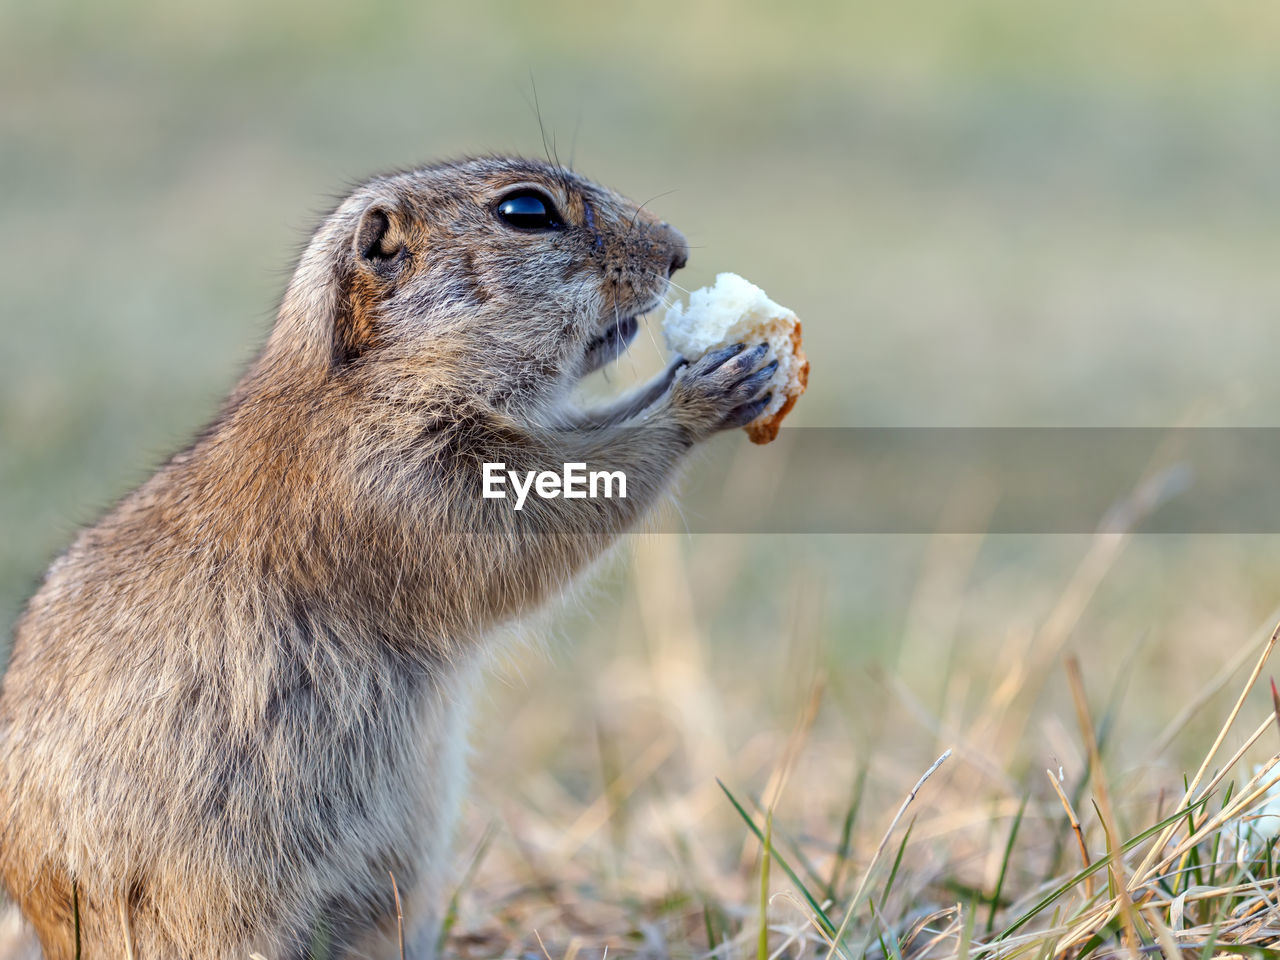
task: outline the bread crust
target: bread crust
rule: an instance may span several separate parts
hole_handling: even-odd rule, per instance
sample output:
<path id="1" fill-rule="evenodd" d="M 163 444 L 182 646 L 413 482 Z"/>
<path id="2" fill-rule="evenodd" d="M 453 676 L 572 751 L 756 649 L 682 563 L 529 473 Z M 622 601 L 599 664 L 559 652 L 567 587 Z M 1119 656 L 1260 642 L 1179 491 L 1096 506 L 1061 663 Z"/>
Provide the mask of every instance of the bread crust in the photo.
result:
<path id="1" fill-rule="evenodd" d="M 793 351 L 799 363 L 795 376 L 786 388 L 786 399 L 782 407 L 774 413 L 758 419 L 747 425 L 744 429 L 752 443 L 762 445 L 772 442 L 777 436 L 783 419 L 787 416 L 807 387 L 809 372 L 809 361 L 802 347 L 801 321 L 797 320 L 791 332 L 791 340 Z"/>

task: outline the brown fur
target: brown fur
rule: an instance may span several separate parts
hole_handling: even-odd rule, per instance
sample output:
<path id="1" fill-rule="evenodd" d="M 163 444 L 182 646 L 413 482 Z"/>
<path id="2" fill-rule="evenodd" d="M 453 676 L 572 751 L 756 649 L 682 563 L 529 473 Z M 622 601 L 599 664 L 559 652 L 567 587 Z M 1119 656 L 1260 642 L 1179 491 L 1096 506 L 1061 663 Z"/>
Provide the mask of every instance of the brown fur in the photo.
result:
<path id="1" fill-rule="evenodd" d="M 375 179 L 356 190 L 318 229 L 298 264 L 270 338 L 211 426 L 74 543 L 53 565 L 19 622 L 0 701 L 0 876 L 52 960 L 75 956 L 72 898 L 77 897 L 83 957 L 153 960 L 308 957 L 318 936 L 336 957 L 398 957 L 390 872 L 404 897 L 409 958 L 432 957 L 453 817 L 463 786 L 467 698 L 488 632 L 556 595 L 662 495 L 687 449 L 759 411 L 758 350 L 675 368 L 608 410 L 580 412 L 566 406 L 572 384 L 625 347 L 612 325 L 655 306 L 687 254 L 682 236 L 616 194 L 563 169 L 525 160 L 484 157 Z M 557 469 L 568 460 L 628 473 L 626 500 L 528 500 L 523 511 L 480 496 L 481 463 L 502 460 L 511 469 Z M 493 204 L 517 184 L 533 184 L 553 198 L 567 222 L 548 233 L 516 231 L 495 216 Z"/>

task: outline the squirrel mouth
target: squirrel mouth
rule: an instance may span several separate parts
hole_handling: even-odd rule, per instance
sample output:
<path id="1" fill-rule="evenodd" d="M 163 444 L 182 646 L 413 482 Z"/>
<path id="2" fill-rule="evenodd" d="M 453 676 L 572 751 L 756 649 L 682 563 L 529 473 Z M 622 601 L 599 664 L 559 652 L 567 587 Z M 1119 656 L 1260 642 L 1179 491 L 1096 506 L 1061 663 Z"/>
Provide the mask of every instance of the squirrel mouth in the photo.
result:
<path id="1" fill-rule="evenodd" d="M 587 362 L 588 372 L 604 366 L 624 353 L 639 331 L 639 317 L 634 315 L 619 320 L 607 327 L 604 332 L 588 343 L 587 350 Z"/>
<path id="2" fill-rule="evenodd" d="M 617 348 L 622 351 L 628 346 L 638 331 L 639 322 L 637 316 L 631 316 L 620 320 L 609 326 L 601 335 L 591 342 L 590 349 Z"/>

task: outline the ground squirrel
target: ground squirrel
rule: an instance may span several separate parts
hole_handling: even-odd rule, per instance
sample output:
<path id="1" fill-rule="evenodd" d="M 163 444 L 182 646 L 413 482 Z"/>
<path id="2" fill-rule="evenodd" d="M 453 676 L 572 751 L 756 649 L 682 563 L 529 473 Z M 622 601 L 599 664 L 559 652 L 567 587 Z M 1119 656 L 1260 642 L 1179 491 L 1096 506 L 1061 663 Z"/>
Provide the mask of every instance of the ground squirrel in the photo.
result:
<path id="1" fill-rule="evenodd" d="M 764 345 L 736 345 L 667 371 L 608 409 L 578 412 L 569 405 L 570 388 L 625 349 L 642 314 L 659 304 L 688 250 L 679 232 L 613 192 L 558 166 L 520 159 L 482 157 L 375 178 L 357 189 L 319 226 L 297 265 L 268 340 L 211 425 L 58 557 L 20 619 L 0 701 L 0 873 L 50 960 L 71 960 L 76 951 L 75 916 L 84 958 L 167 960 L 310 957 L 322 941 L 329 957 L 399 957 L 391 874 L 403 899 L 407 957 L 433 956 L 451 827 L 462 787 L 467 691 L 491 629 L 533 610 L 560 590 L 662 496 L 686 451 L 715 432 L 749 423 L 765 406 L 771 365 Z M 525 471 L 581 462 L 627 473 L 626 498 L 528 499 L 523 508 L 481 495 L 481 467 L 490 461 Z"/>

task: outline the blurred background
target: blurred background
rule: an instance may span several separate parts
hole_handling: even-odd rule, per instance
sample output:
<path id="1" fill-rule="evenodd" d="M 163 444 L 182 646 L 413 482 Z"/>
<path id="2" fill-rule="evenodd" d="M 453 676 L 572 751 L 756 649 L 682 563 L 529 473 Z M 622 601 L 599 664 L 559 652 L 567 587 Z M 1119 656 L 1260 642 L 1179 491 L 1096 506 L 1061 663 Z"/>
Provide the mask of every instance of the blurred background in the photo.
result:
<path id="1" fill-rule="evenodd" d="M 205 423 L 265 334 L 296 255 L 320 215 L 353 183 L 372 173 L 474 151 L 543 153 L 543 132 L 559 158 L 649 206 L 687 233 L 694 255 L 677 282 L 691 290 L 727 269 L 751 278 L 804 319 L 812 383 L 788 426 L 1273 426 L 1280 420 L 1280 8 L 1263 2 L 815 2 L 368 4 L 221 2 L 0 3 L 0 623 L 11 624 L 43 568 L 74 534 Z M 1209 706 L 1156 754 L 1151 745 L 1280 606 L 1280 537 L 679 536 L 633 537 L 577 603 L 547 619 L 544 645 L 512 648 L 483 697 L 470 843 L 492 822 L 511 862 L 536 863 L 543 839 L 596 879 L 645 869 L 658 893 L 688 877 L 686 847 L 653 836 L 729 836 L 704 857 L 722 865 L 741 828 L 711 777 L 760 794 L 820 676 L 827 679 L 811 750 L 778 809 L 802 836 L 833 841 L 857 771 L 866 770 L 875 831 L 930 759 L 978 729 L 969 757 L 946 774 L 983 808 L 981 838 L 1025 777 L 1051 766 L 1081 771 L 1059 657 L 1076 653 L 1101 702 L 1124 676 L 1138 678 L 1115 703 L 1114 769 L 1174 784 L 1221 719 Z M 643 332 L 606 390 L 659 368 L 660 354 Z M 662 825 L 643 842 L 618 825 L 643 807 Z M 955 509 L 980 515 L 999 490 L 961 495 Z M 749 511 L 762 488 L 746 482 L 725 490 Z M 953 869 L 991 870 L 959 854 Z"/>

